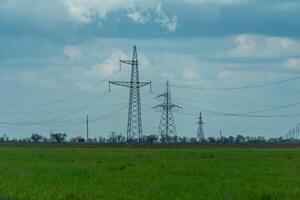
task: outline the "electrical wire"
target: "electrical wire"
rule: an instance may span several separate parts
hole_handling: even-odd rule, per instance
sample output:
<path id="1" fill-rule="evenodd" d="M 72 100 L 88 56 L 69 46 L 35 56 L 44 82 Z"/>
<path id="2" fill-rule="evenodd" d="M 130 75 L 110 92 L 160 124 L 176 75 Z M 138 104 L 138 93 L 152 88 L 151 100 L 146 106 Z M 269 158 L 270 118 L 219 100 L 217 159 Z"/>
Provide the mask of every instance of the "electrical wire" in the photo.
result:
<path id="1" fill-rule="evenodd" d="M 268 112 L 273 111 L 280 110 L 286 108 L 294 107 L 295 106 L 300 105 L 300 102 L 297 102 L 289 104 L 279 106 L 267 109 L 253 111 L 238 113 L 225 113 L 214 111 L 209 110 L 200 108 L 195 106 L 188 105 L 181 102 L 177 102 L 177 103 L 188 107 L 195 108 L 208 112 L 218 114 L 224 115 L 237 116 L 253 114 Z"/>
<path id="2" fill-rule="evenodd" d="M 89 123 L 94 123 L 98 121 L 103 121 L 101 120 L 105 121 L 106 118 L 125 109 L 127 108 L 127 105 L 126 105 L 124 106 L 123 106 L 106 114 L 92 118 L 89 121 Z M 61 125 L 64 127 L 80 126 L 86 123 L 86 121 L 82 120 L 80 120 L 80 121 L 72 123 Z"/>
<path id="3" fill-rule="evenodd" d="M 173 99 L 177 99 L 190 102 L 205 104 L 212 105 L 230 106 L 235 107 L 271 107 L 270 105 L 256 104 L 239 104 L 227 103 L 213 102 L 209 101 L 209 102 L 207 101 L 195 100 L 179 97 L 172 97 Z"/>
<path id="4" fill-rule="evenodd" d="M 242 114 L 224 113 L 212 111 L 205 110 L 202 112 L 206 112 L 211 113 L 216 115 L 214 116 L 225 116 L 238 117 L 255 118 L 285 118 L 296 117 L 300 117 L 300 113 L 285 114 L 277 115 L 254 115 Z M 187 115 L 196 116 L 197 116 L 200 114 L 198 113 L 189 112 L 179 111 L 179 113 Z"/>
<path id="5" fill-rule="evenodd" d="M 12 106 L 17 107 L 39 107 L 44 106 L 51 105 L 64 102 L 68 100 L 72 99 L 81 95 L 89 91 L 90 90 L 95 88 L 99 86 L 107 81 L 113 76 L 119 72 L 119 70 L 112 73 L 112 74 L 100 81 L 99 81 L 93 85 L 74 94 L 67 97 L 66 97 L 59 99 L 55 100 L 45 103 L 36 104 L 28 105 L 15 104 L 7 103 L 0 103 L 0 105 Z"/>
<path id="6" fill-rule="evenodd" d="M 0 124 L 21 125 L 38 125 L 45 124 L 66 118 L 80 111 L 85 109 L 90 106 L 94 104 L 109 93 L 110 92 L 105 92 L 105 93 L 101 95 L 89 102 L 89 103 L 82 106 L 64 115 L 47 120 L 38 122 L 30 122 L 26 120 L 27 121 L 20 123 L 22 122 L 0 122 Z"/>
<path id="7" fill-rule="evenodd" d="M 295 81 L 300 79 L 300 77 L 294 77 L 292 78 L 279 81 L 269 82 L 270 83 L 265 83 L 254 85 L 246 86 L 236 87 L 232 87 L 214 88 L 209 88 L 197 87 L 187 86 L 175 84 L 170 84 L 170 86 L 178 88 L 188 89 L 197 90 L 205 90 L 218 91 L 233 90 L 237 90 L 250 89 L 266 87 L 276 85 L 278 85 L 290 82 Z M 158 81 L 157 81 L 152 81 L 152 82 L 160 84 L 166 84 Z"/>

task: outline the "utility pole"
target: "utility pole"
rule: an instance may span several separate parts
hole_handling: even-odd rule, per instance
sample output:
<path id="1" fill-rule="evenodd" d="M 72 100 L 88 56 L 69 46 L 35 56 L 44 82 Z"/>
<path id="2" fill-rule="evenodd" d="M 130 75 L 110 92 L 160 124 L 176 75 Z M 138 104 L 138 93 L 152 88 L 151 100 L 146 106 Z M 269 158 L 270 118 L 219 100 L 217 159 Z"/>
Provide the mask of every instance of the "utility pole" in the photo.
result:
<path id="1" fill-rule="evenodd" d="M 296 137 L 296 128 L 293 128 L 292 131 L 292 139 L 293 141 Z"/>
<path id="2" fill-rule="evenodd" d="M 157 98 L 163 98 L 163 103 L 159 104 L 152 108 L 160 109 L 162 112 L 159 128 L 159 134 L 162 138 L 163 141 L 170 142 L 171 136 L 177 137 L 176 133 L 175 120 L 174 122 L 173 112 L 177 107 L 177 109 L 182 107 L 172 103 L 171 98 L 171 94 L 169 85 L 169 81 L 167 81 L 166 84 L 166 88 L 164 93 L 160 95 L 157 96 Z"/>
<path id="3" fill-rule="evenodd" d="M 197 136 L 198 142 L 204 142 L 205 140 L 204 132 L 204 128 L 203 127 L 204 123 L 202 119 L 202 112 L 200 112 L 199 118 L 197 123 L 198 125 Z"/>
<path id="4" fill-rule="evenodd" d="M 139 73 L 138 62 L 137 49 L 135 45 L 134 47 L 132 60 L 120 60 L 120 65 L 123 64 L 131 65 L 131 80 L 129 81 L 109 81 L 109 89 L 111 84 L 114 85 L 131 88 L 130 89 L 129 102 L 128 114 L 127 133 L 127 143 L 131 143 L 135 141 L 136 137 L 138 137 L 138 141 L 140 145 L 142 142 L 142 117 L 140 93 L 140 88 L 146 86 L 146 85 L 150 85 L 150 91 L 151 89 L 151 81 L 143 82 L 139 81 Z"/>
<path id="5" fill-rule="evenodd" d="M 86 143 L 89 143 L 89 117 L 87 114 L 86 121 Z"/>
<path id="6" fill-rule="evenodd" d="M 298 140 L 300 140 L 300 124 L 297 125 L 298 131 Z"/>
<path id="7" fill-rule="evenodd" d="M 299 125 L 297 125 L 296 130 L 296 139 L 298 142 L 299 138 Z"/>

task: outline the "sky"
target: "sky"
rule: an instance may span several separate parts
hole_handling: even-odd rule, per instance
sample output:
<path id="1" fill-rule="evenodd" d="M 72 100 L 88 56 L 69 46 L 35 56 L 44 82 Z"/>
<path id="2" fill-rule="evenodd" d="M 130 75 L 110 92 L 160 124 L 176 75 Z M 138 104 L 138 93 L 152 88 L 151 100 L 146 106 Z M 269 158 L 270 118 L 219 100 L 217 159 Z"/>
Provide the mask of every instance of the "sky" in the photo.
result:
<path id="1" fill-rule="evenodd" d="M 299 123 L 300 91 L 298 79 L 280 84 L 263 87 L 234 90 L 222 90 L 222 88 L 241 87 L 272 83 L 300 76 L 300 2 L 295 0 L 131 0 L 0 0 L 0 135 L 6 134 L 11 138 L 25 138 L 36 132 L 48 137 L 51 131 L 68 133 L 68 137 L 85 136 L 85 116 L 90 116 L 90 137 L 108 136 L 112 130 L 126 134 L 129 89 L 113 86 L 108 93 L 108 80 L 130 81 L 130 66 L 123 66 L 119 72 L 119 59 L 131 59 L 133 46 L 137 44 L 141 80 L 152 80 L 153 93 L 149 93 L 149 87 L 141 88 L 143 126 L 144 134 L 157 134 L 161 113 L 151 108 L 160 102 L 154 97 L 164 91 L 166 80 L 170 81 L 173 102 L 183 107 L 174 113 L 178 136 L 196 137 L 198 112 L 203 112 L 205 137 L 217 137 L 221 129 L 224 136 L 241 134 L 252 136 L 277 137 L 282 136 Z M 251 117 L 222 115 L 216 113 L 234 114 L 243 113 L 253 113 Z M 293 115 L 288 117 L 277 117 L 283 115 Z M 270 110 L 283 106 L 281 109 Z"/>

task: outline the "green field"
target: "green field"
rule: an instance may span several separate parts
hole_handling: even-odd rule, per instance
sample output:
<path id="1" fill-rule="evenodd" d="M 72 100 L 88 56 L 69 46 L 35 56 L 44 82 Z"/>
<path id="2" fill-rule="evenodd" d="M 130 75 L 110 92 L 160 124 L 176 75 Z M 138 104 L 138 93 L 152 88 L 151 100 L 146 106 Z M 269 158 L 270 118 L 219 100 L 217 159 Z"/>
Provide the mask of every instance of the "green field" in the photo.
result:
<path id="1" fill-rule="evenodd" d="M 126 199 L 130 200 L 155 199 L 159 200 L 208 199 L 300 199 L 300 149 L 215 149 L 211 148 L 201 149 L 192 148 L 172 149 L 141 149 L 119 148 L 53 148 L 31 147 L 24 148 L 6 147 L 0 149 L 0 199 L 19 200 L 95 200 L 108 199 L 121 200 Z"/>

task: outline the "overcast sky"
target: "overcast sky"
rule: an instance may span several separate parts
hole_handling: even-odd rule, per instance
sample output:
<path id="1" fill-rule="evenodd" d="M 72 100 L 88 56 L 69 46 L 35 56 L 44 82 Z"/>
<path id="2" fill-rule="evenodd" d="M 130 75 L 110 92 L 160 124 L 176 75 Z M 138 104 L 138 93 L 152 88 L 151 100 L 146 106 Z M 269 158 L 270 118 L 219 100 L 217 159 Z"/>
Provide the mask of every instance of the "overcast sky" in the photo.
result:
<path id="1" fill-rule="evenodd" d="M 90 124 L 91 137 L 106 136 L 113 130 L 125 133 L 127 122 L 128 88 L 112 87 L 112 93 L 108 93 L 107 76 L 112 80 L 129 80 L 130 67 L 124 65 L 122 72 L 118 72 L 118 59 L 131 59 L 133 45 L 137 44 L 140 63 L 141 80 L 152 80 L 154 94 L 149 94 L 149 87 L 142 88 L 143 118 L 144 134 L 157 133 L 161 113 L 149 108 L 160 102 L 152 97 L 164 90 L 164 81 L 169 80 L 171 84 L 184 86 L 184 88 L 171 87 L 173 101 L 184 108 L 175 114 L 175 118 L 178 136 L 196 136 L 197 126 L 197 114 L 202 110 L 204 119 L 206 136 L 217 136 L 221 129 L 226 136 L 241 134 L 253 136 L 277 137 L 282 135 L 298 124 L 300 117 L 242 117 L 217 115 L 208 111 L 227 113 L 241 113 L 265 110 L 284 105 L 300 102 L 300 80 L 259 88 L 236 90 L 205 90 L 187 89 L 191 87 L 209 88 L 240 87 L 281 81 L 300 76 L 300 1 L 294 0 L 130 0 L 0 0 L 0 89 L 1 93 L 0 106 L 0 135 L 6 134 L 10 137 L 26 137 L 36 132 L 48 137 L 50 131 L 65 132 L 71 137 L 85 134 L 85 117 L 88 113 L 91 119 L 100 119 Z M 255 115 L 268 116 L 288 115 L 300 113 L 299 106 L 296 105 L 273 111 L 259 112 Z M 103 79 L 103 83 L 79 95 L 73 95 L 90 87 Z"/>

